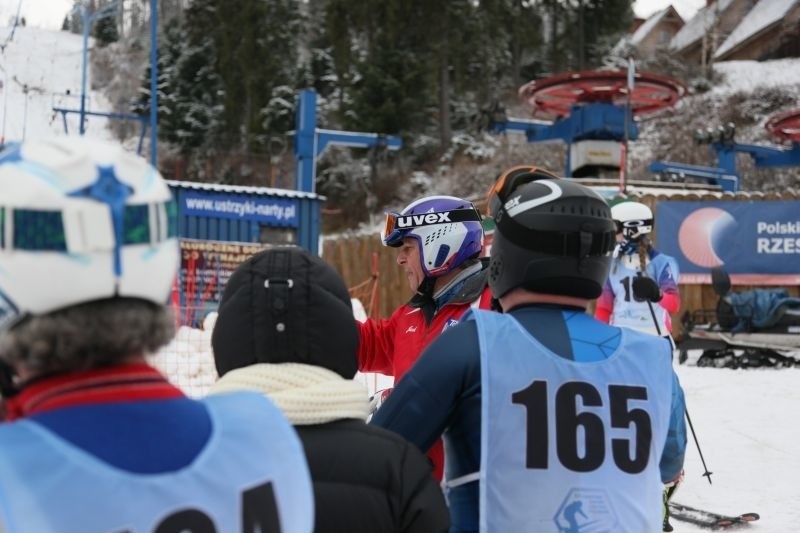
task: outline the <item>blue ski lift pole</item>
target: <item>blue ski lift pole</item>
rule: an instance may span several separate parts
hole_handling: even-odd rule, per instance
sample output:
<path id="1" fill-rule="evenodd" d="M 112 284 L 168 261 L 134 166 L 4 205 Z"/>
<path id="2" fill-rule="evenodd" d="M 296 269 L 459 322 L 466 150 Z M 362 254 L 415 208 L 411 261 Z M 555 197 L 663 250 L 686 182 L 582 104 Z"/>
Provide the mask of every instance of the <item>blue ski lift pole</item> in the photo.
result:
<path id="1" fill-rule="evenodd" d="M 325 149 L 330 144 L 364 148 L 379 146 L 392 150 L 396 150 L 402 147 L 402 139 L 397 136 L 369 133 L 330 130 L 317 128 L 316 111 L 316 92 L 312 89 L 305 89 L 300 92 L 296 115 L 296 127 L 294 139 L 295 159 L 295 177 L 297 190 L 308 192 L 315 192 L 316 159 Z"/>

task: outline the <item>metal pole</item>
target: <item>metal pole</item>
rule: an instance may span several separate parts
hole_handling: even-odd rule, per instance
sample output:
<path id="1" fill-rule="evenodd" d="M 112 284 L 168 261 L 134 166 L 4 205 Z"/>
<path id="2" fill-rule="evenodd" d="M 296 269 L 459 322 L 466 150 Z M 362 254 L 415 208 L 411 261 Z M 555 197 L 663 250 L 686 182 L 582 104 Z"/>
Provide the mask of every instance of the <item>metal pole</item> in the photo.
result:
<path id="1" fill-rule="evenodd" d="M 150 0 L 150 27 L 151 49 L 150 58 L 151 66 L 150 89 L 150 145 L 151 163 L 153 167 L 157 167 L 157 108 L 158 104 L 157 89 L 158 69 L 157 60 L 158 42 L 157 35 L 158 19 L 157 0 Z"/>
<path id="2" fill-rule="evenodd" d="M 708 469 L 697 438 L 695 430 L 688 412 L 688 408 L 685 406 L 684 413 L 689 426 L 704 469 L 703 477 L 707 477 L 709 484 L 712 484 L 711 475 L 713 474 Z M 658 335 L 661 336 L 661 330 L 655 314 L 652 302 L 648 298 L 644 298 L 646 301 L 650 311 L 652 319 Z M 638 272 L 637 275 L 642 277 L 642 272 Z"/>
<path id="3" fill-rule="evenodd" d="M 87 70 L 88 42 L 88 37 L 91 24 L 90 16 L 88 16 L 86 7 L 82 5 L 80 7 L 80 14 L 82 19 L 83 31 L 83 47 L 82 76 L 81 95 L 79 121 L 79 133 L 82 137 L 85 132 L 85 113 L 86 107 L 85 103 L 86 99 Z"/>
<path id="4" fill-rule="evenodd" d="M 621 175 L 621 181 L 620 187 L 622 195 L 626 193 L 627 185 L 628 152 L 629 136 L 629 125 L 631 113 L 631 94 L 634 86 L 635 66 L 633 58 L 628 57 L 627 83 L 624 130 L 624 140 L 622 148 Z"/>

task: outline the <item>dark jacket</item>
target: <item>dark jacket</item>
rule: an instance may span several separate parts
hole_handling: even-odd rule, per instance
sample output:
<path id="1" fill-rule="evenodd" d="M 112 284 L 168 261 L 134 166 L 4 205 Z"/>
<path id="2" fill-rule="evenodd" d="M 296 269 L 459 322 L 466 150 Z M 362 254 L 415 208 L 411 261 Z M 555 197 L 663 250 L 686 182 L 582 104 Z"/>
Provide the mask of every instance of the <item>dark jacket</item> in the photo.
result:
<path id="1" fill-rule="evenodd" d="M 294 426 L 304 446 L 313 483 L 316 509 L 315 533 L 439 532 L 448 531 L 450 520 L 441 490 L 432 478 L 430 464 L 416 448 L 394 433 L 352 419 L 335 421 L 323 425 Z"/>
<path id="2" fill-rule="evenodd" d="M 258 364 L 298 363 L 326 368 L 347 380 L 353 379 L 357 368 L 357 329 L 347 288 L 334 269 L 319 258 L 299 248 L 277 247 L 257 254 L 240 265 L 232 275 L 225 289 L 212 339 L 216 364 L 223 381 L 228 372 Z M 304 446 L 315 492 L 315 519 L 317 532 L 354 533 L 408 532 L 433 533 L 448 531 L 449 515 L 440 487 L 433 477 L 430 464 L 421 452 L 400 437 L 383 429 L 369 426 L 359 419 L 340 418 L 329 422 L 311 425 L 297 424 L 295 428 Z M 364 389 L 365 415 L 367 396 Z"/>

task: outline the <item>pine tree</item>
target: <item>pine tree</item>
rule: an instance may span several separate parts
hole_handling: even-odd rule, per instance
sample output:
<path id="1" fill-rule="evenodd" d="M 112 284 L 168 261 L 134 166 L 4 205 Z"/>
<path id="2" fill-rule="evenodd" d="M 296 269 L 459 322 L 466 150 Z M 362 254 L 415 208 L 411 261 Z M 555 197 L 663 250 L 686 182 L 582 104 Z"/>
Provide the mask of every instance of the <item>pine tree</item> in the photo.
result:
<path id="1" fill-rule="evenodd" d="M 113 16 L 105 16 L 95 22 L 93 30 L 93 35 L 97 40 L 100 46 L 102 47 L 119 40 L 119 34 L 117 28 L 117 19 Z"/>

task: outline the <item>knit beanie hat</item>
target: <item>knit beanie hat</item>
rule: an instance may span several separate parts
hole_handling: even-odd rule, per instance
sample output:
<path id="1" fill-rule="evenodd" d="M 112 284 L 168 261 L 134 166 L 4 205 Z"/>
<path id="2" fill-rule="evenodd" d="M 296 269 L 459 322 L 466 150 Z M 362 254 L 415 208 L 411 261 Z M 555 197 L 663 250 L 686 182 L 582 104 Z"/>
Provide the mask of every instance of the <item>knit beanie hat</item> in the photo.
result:
<path id="1" fill-rule="evenodd" d="M 242 263 L 232 274 L 224 290 L 212 336 L 212 345 L 217 369 L 220 376 L 231 370 L 259 363 L 297 363 L 320 366 L 333 371 L 346 379 L 352 379 L 357 371 L 358 332 L 347 287 L 336 271 L 320 258 L 299 247 L 293 246 L 281 246 L 262 251 Z"/>

